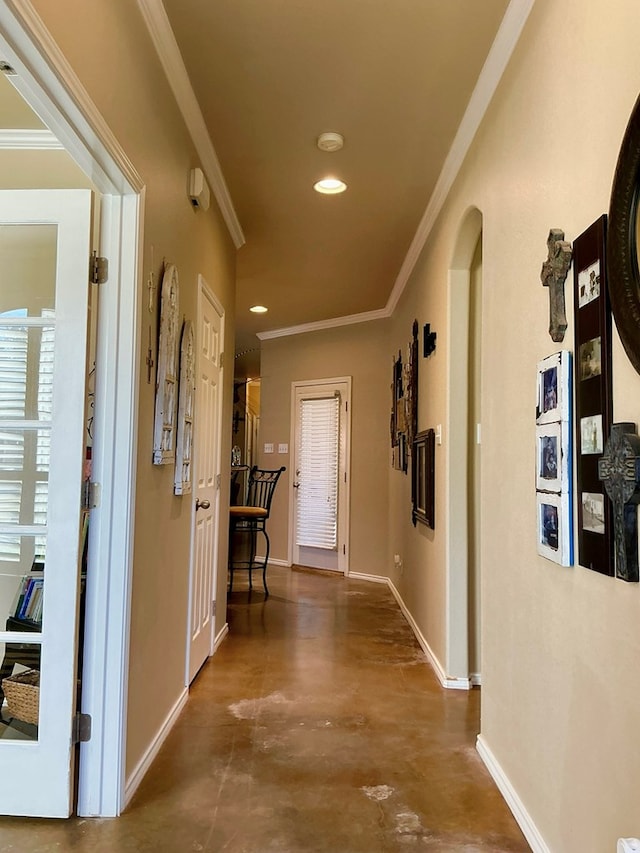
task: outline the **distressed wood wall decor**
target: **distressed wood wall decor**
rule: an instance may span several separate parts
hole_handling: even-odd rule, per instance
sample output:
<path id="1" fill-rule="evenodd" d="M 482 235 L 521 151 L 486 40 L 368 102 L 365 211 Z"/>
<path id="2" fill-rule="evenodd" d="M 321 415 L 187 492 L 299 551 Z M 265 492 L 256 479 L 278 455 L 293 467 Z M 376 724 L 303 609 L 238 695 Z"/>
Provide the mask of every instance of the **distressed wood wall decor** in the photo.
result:
<path id="1" fill-rule="evenodd" d="M 636 426 L 633 422 L 613 423 L 610 436 L 605 448 L 605 452 L 598 462 L 599 475 L 613 504 L 615 556 L 616 576 L 626 581 L 639 582 L 638 557 L 638 537 L 637 506 L 640 501 L 640 438 L 636 433 Z"/>
<path id="2" fill-rule="evenodd" d="M 562 342 L 567 326 L 565 303 L 564 285 L 571 262 L 572 252 L 570 243 L 564 240 L 564 232 L 560 229 L 551 228 L 547 239 L 548 257 L 543 263 L 541 273 L 542 285 L 549 288 L 550 319 L 549 332 L 553 342 Z"/>
<path id="3" fill-rule="evenodd" d="M 153 463 L 157 465 L 172 464 L 175 460 L 175 422 L 177 389 L 178 385 L 177 340 L 179 321 L 179 295 L 178 274 L 175 265 L 167 265 L 164 271 L 161 291 L 160 328 L 157 363 L 155 418 L 154 427 Z"/>
<path id="4" fill-rule="evenodd" d="M 192 462 L 193 430 L 195 399 L 195 342 L 193 325 L 191 321 L 186 321 L 183 326 L 180 353 L 180 369 L 179 400 L 177 426 L 176 458 L 174 488 L 174 494 L 179 495 L 190 494 L 192 490 Z"/>

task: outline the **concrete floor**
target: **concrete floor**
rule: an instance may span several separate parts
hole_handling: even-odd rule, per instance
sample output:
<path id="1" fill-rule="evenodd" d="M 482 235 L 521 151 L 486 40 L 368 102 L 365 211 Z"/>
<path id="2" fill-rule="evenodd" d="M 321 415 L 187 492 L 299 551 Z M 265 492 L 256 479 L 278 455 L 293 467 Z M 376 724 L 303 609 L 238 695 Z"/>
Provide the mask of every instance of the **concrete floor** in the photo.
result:
<path id="1" fill-rule="evenodd" d="M 387 587 L 308 571 L 269 569 L 270 596 L 266 601 L 259 587 L 249 596 L 241 573 L 229 602 L 230 635 L 193 684 L 188 704 L 125 813 L 119 819 L 54 821 L 0 818 L 0 852 L 66 851 L 100 853 L 189 853 L 196 850 L 206 853 L 383 853 L 409 850 L 466 853 L 508 853 L 530 849 L 474 748 L 478 729 L 480 692 L 443 691 Z"/>

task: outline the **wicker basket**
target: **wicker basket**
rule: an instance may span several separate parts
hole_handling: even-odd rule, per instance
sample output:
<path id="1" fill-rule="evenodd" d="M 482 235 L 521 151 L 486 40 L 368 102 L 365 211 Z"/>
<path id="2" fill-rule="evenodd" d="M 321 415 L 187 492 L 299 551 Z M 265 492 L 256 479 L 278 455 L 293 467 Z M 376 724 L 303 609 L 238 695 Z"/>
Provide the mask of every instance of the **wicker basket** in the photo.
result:
<path id="1" fill-rule="evenodd" d="M 36 670 L 27 670 L 27 671 L 13 675 L 2 680 L 2 687 L 7 703 L 7 708 L 11 717 L 37 725 L 39 717 L 39 694 L 40 672 Z"/>

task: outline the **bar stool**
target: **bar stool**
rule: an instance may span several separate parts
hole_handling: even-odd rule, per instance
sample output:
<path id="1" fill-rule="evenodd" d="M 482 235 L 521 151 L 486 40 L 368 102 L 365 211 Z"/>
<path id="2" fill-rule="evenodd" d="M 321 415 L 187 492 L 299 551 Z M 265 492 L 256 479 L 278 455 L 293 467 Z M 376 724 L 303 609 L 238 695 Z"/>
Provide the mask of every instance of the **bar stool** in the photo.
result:
<path id="1" fill-rule="evenodd" d="M 275 470 L 260 469 L 253 465 L 249 474 L 246 503 L 241 506 L 229 506 L 229 557 L 228 561 L 229 581 L 229 592 L 232 592 L 234 570 L 248 570 L 249 588 L 252 589 L 252 574 L 255 569 L 262 569 L 265 598 L 269 595 L 266 579 L 270 543 L 266 528 L 266 522 L 269 518 L 272 499 L 279 478 L 286 469 L 285 465 Z M 241 532 L 249 535 L 249 556 L 247 560 L 235 559 L 234 548 L 235 541 Z M 257 535 L 260 531 L 264 535 L 266 546 L 264 561 L 256 562 L 256 549 Z"/>

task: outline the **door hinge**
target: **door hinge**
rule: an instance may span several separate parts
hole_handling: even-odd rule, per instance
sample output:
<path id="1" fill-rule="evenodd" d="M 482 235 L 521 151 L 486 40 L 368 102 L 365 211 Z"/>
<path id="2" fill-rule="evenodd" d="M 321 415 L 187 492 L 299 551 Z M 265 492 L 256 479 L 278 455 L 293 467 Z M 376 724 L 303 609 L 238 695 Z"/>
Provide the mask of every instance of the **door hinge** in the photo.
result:
<path id="1" fill-rule="evenodd" d="M 224 352 L 220 352 L 219 359 L 219 368 L 221 368 L 223 367 L 224 357 Z"/>
<path id="2" fill-rule="evenodd" d="M 217 474 L 216 477 L 216 490 L 220 490 L 221 486 L 221 474 Z"/>
<path id="3" fill-rule="evenodd" d="M 72 730 L 72 743 L 74 744 L 89 741 L 91 737 L 92 717 L 88 714 L 81 713 L 77 712 L 73 717 Z"/>
<path id="4" fill-rule="evenodd" d="M 343 545 L 343 555 L 346 555 L 346 545 Z"/>
<path id="5" fill-rule="evenodd" d="M 97 253 L 94 249 L 90 261 L 90 283 L 99 284 L 105 283 L 108 279 L 108 261 L 106 257 L 97 256 Z"/>
<path id="6" fill-rule="evenodd" d="M 100 502 L 100 484 L 92 482 L 88 480 L 84 480 L 82 486 L 82 509 L 88 511 L 98 506 Z"/>

